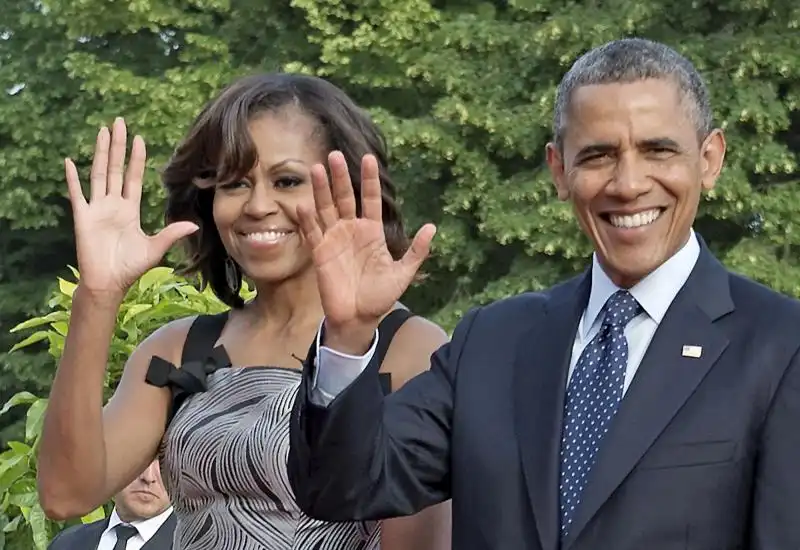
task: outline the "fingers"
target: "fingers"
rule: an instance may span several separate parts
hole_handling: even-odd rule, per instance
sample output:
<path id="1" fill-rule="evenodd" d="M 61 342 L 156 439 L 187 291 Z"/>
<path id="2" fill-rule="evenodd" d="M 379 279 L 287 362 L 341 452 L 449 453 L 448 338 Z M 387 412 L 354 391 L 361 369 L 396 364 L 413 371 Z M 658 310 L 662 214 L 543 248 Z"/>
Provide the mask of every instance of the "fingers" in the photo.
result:
<path id="1" fill-rule="evenodd" d="M 111 195 L 121 195 L 123 186 L 123 172 L 125 161 L 127 142 L 127 129 L 124 120 L 118 116 L 113 124 L 110 141 L 110 149 L 108 157 L 106 192 Z"/>
<path id="2" fill-rule="evenodd" d="M 323 166 L 317 165 L 313 167 L 311 172 L 315 203 L 318 217 L 322 224 L 322 229 L 326 230 L 333 226 L 339 219 L 355 219 L 357 211 L 352 182 L 346 160 L 343 154 L 338 151 L 334 151 L 329 154 L 328 161 L 331 174 L 331 184 Z M 379 170 L 376 158 L 372 155 L 365 155 L 362 161 L 361 174 L 361 186 L 362 216 L 371 220 L 382 222 L 382 206 Z"/>
<path id="3" fill-rule="evenodd" d="M 181 221 L 170 224 L 155 235 L 150 238 L 153 245 L 156 258 L 153 258 L 156 262 L 161 259 L 174 244 L 179 240 L 193 233 L 199 229 L 199 226 L 194 223 L 186 221 Z"/>
<path id="4" fill-rule="evenodd" d="M 311 172 L 312 185 L 316 211 L 319 218 L 322 223 L 324 229 L 332 227 L 338 220 L 338 214 L 332 197 L 327 175 L 324 167 L 318 164 L 312 167 Z"/>
<path id="5" fill-rule="evenodd" d="M 137 202 L 141 201 L 142 188 L 146 163 L 146 149 L 143 137 L 136 135 L 133 140 L 130 159 L 125 176 L 122 192 L 124 198 L 133 200 Z"/>
<path id="6" fill-rule="evenodd" d="M 323 237 L 323 232 L 318 223 L 314 212 L 313 211 L 302 206 L 297 206 L 297 213 L 300 224 L 300 228 L 304 238 L 308 243 L 312 250 L 321 244 Z"/>
<path id="7" fill-rule="evenodd" d="M 361 169 L 361 191 L 362 213 L 363 218 L 382 223 L 382 208 L 381 187 L 377 159 L 372 155 L 365 155 L 362 160 Z"/>
<path id="8" fill-rule="evenodd" d="M 69 198 L 73 209 L 73 213 L 77 212 L 77 209 L 86 205 L 86 201 L 82 190 L 77 169 L 72 160 L 68 158 L 64 160 L 67 185 Z"/>
<path id="9" fill-rule="evenodd" d="M 124 170 L 127 145 L 127 128 L 123 118 L 119 117 L 114 121 L 111 132 L 105 126 L 100 129 L 97 136 L 93 161 L 91 171 L 91 191 L 90 198 L 93 202 L 107 195 L 121 195 L 132 200 L 141 201 L 141 190 L 146 164 L 146 150 L 143 139 L 139 136 L 135 136 L 131 150 L 131 157 L 126 170 Z"/>
<path id="10" fill-rule="evenodd" d="M 356 216 L 356 204 L 351 180 L 348 167 L 344 155 L 338 151 L 330 152 L 328 159 L 332 177 L 332 185 L 333 199 L 337 209 L 340 219 L 354 219 Z"/>
<path id="11" fill-rule="evenodd" d="M 426 224 L 416 234 L 409 249 L 400 260 L 400 263 L 408 274 L 410 281 L 429 254 L 432 241 L 436 233 L 436 227 L 432 224 Z"/>
<path id="12" fill-rule="evenodd" d="M 94 201 L 105 196 L 107 192 L 107 182 L 109 158 L 110 136 L 108 128 L 102 127 L 99 131 L 97 136 L 90 178 L 90 200 Z"/>

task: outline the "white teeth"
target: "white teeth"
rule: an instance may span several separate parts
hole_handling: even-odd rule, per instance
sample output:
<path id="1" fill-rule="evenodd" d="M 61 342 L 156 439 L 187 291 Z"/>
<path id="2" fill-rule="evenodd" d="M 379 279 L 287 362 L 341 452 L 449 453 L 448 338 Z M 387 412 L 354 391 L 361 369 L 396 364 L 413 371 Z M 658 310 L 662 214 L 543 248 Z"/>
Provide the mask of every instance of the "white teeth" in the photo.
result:
<path id="1" fill-rule="evenodd" d="M 286 237 L 292 233 L 289 232 L 268 231 L 264 232 L 249 233 L 245 235 L 245 238 L 252 241 L 259 242 L 269 243 L 270 242 L 276 242 Z"/>
<path id="2" fill-rule="evenodd" d="M 609 218 L 612 225 L 623 228 L 635 228 L 653 223 L 661 214 L 661 209 L 653 209 L 647 211 L 641 212 L 631 215 L 610 215 Z"/>

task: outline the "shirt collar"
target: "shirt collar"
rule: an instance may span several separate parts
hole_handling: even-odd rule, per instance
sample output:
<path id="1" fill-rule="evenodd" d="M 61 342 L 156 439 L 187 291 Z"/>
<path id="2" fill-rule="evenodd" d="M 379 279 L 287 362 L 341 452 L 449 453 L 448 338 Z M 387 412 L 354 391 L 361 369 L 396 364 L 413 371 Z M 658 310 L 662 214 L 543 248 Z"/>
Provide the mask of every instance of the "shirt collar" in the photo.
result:
<path id="1" fill-rule="evenodd" d="M 678 252 L 629 290 L 643 309 L 656 323 L 660 323 L 673 300 L 688 278 L 699 256 L 700 248 L 695 232 L 691 229 L 688 241 Z M 595 252 L 593 258 L 591 288 L 590 296 L 581 326 L 581 337 L 585 338 L 598 318 L 607 300 L 620 288 L 611 281 L 600 265 Z"/>
<path id="2" fill-rule="evenodd" d="M 173 512 L 173 508 L 171 506 L 158 515 L 148 519 L 130 522 L 129 524 L 137 529 L 138 534 L 142 537 L 145 542 L 152 538 Z M 112 512 L 106 529 L 104 533 L 111 531 L 118 525 L 124 523 L 117 513 L 117 509 L 115 507 Z"/>

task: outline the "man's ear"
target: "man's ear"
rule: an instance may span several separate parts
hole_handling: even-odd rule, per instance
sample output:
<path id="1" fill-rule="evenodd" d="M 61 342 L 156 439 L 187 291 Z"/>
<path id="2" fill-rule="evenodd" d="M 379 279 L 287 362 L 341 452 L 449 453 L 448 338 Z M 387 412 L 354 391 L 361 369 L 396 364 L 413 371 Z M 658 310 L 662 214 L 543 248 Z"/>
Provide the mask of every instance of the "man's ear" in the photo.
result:
<path id="1" fill-rule="evenodd" d="M 563 201 L 568 200 L 570 196 L 569 187 L 565 177 L 563 158 L 558 146 L 555 143 L 551 142 L 546 145 L 546 161 L 550 171 L 557 193 L 558 198 Z"/>
<path id="2" fill-rule="evenodd" d="M 724 159 L 726 151 L 726 141 L 723 133 L 721 129 L 715 129 L 705 139 L 701 147 L 701 180 L 702 188 L 707 191 L 713 189 L 720 174 L 724 163 Z"/>

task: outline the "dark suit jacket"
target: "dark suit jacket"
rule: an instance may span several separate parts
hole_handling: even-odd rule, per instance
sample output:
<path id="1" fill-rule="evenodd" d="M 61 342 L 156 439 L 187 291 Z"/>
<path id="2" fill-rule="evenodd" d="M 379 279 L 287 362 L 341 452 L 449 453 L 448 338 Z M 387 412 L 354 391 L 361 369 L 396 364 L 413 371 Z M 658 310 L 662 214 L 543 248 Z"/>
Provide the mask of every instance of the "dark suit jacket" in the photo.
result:
<path id="1" fill-rule="evenodd" d="M 95 550 L 103 533 L 108 525 L 108 518 L 87 524 L 73 526 L 59 533 L 50 543 L 47 550 Z M 176 523 L 175 515 L 173 512 L 150 540 L 145 543 L 142 550 L 172 550 L 173 536 Z"/>
<path id="2" fill-rule="evenodd" d="M 306 364 L 305 378 L 296 402 L 291 429 L 290 478 L 300 507 L 311 516 L 326 520 L 381 518 L 409 514 L 452 497 L 454 550 L 556 550 L 559 546 L 559 449 L 569 358 L 578 323 L 588 299 L 591 277 L 586 274 L 545 292 L 525 294 L 471 311 L 456 328 L 452 341 L 433 354 L 431 368 L 388 397 L 381 392 L 376 365 L 372 365 L 326 409 L 313 406 L 308 398 L 312 362 Z M 660 324 L 604 441 L 563 550 L 791 550 L 800 548 L 800 303 L 729 272 L 703 246 L 697 264 Z M 701 358 L 683 357 L 683 345 L 702 346 Z"/>

